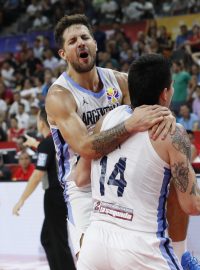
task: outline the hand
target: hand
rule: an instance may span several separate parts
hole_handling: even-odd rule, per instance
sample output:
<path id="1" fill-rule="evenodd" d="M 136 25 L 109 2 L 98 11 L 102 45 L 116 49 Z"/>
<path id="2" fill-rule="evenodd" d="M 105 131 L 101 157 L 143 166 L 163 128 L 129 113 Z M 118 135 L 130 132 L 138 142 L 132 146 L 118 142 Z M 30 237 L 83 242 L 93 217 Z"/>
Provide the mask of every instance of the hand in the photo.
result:
<path id="1" fill-rule="evenodd" d="M 169 115 L 164 117 L 163 121 L 153 126 L 150 132 L 150 135 L 153 140 L 158 139 L 156 138 L 160 137 L 164 140 L 169 132 L 171 133 L 169 134 L 174 134 L 176 127 L 176 118 L 171 114 Z"/>
<path id="2" fill-rule="evenodd" d="M 128 132 L 138 132 L 145 131 L 151 128 L 155 125 L 163 121 L 165 116 L 166 117 L 172 114 L 171 113 L 169 109 L 165 107 L 158 105 L 143 105 L 134 109 L 134 111 L 131 117 L 125 122 L 125 126 Z"/>
<path id="3" fill-rule="evenodd" d="M 22 144 L 25 146 L 34 147 L 38 147 L 35 145 L 38 143 L 36 139 L 26 134 L 24 135 L 27 140 Z"/>
<path id="4" fill-rule="evenodd" d="M 21 200 L 19 200 L 17 204 L 14 206 L 13 211 L 12 210 L 13 215 L 19 216 L 19 211 L 23 205 L 25 203 Z"/>

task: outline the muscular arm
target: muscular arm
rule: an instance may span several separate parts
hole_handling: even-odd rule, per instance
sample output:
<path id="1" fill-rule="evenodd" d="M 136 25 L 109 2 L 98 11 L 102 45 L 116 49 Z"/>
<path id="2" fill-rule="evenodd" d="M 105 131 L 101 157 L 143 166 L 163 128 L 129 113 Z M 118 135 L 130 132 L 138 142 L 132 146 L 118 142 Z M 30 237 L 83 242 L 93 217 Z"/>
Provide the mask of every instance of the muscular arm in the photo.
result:
<path id="1" fill-rule="evenodd" d="M 183 127 L 178 124 L 176 128 L 175 134 L 171 136 L 170 141 L 169 154 L 171 170 L 172 177 L 171 180 L 173 181 L 177 194 L 179 202 L 182 208 L 187 214 L 194 215 L 200 215 L 200 190 L 198 187 L 195 174 L 190 162 L 191 154 L 191 148 L 189 139 L 187 134 Z"/>
<path id="2" fill-rule="evenodd" d="M 84 124 L 76 112 L 77 111 L 75 100 L 69 91 L 60 86 L 54 85 L 49 92 L 46 99 L 46 109 L 49 121 L 52 125 L 56 125 L 60 131 L 65 141 L 71 146 L 74 151 L 78 153 L 83 157 L 91 159 L 98 158 L 114 150 L 118 145 L 126 140 L 132 133 L 149 129 L 154 125 L 162 121 L 165 116 L 169 115 L 169 112 L 167 108 L 156 105 L 150 106 L 142 106 L 137 108 L 129 119 L 111 129 L 93 135 L 89 135 Z"/>

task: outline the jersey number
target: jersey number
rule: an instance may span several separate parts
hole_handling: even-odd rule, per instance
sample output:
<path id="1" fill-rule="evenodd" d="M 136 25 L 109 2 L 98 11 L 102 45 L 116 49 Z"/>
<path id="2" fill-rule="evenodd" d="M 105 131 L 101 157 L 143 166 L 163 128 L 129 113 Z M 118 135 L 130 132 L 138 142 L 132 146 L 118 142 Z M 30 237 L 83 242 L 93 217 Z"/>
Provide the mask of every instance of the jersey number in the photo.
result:
<path id="1" fill-rule="evenodd" d="M 118 186 L 117 193 L 118 197 L 122 197 L 123 196 L 124 188 L 126 187 L 127 183 L 125 179 L 124 178 L 124 172 L 126 168 L 126 158 L 119 158 L 119 160 L 115 165 L 113 170 L 108 180 L 107 184 L 110 185 Z M 104 196 L 105 192 L 105 186 L 104 188 L 106 172 L 107 168 L 107 156 L 104 156 L 100 161 L 101 168 L 100 185 L 100 190 L 101 196 Z M 117 178 L 118 174 L 119 174 L 119 178 Z"/>

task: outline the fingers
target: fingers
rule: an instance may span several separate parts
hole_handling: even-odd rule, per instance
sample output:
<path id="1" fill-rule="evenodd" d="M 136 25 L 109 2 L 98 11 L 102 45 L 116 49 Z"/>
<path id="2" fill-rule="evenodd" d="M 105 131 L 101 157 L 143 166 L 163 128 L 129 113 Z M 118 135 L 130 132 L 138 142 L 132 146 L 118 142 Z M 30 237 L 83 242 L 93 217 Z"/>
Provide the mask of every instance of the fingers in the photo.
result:
<path id="1" fill-rule="evenodd" d="M 172 136 L 175 132 L 176 128 L 176 119 L 174 118 L 171 125 L 171 131 L 170 133 Z"/>
<path id="2" fill-rule="evenodd" d="M 175 130 L 176 126 L 176 122 L 174 117 L 164 117 L 164 120 L 158 124 L 153 128 L 152 127 L 151 138 L 155 140 L 159 137 L 163 140 L 165 139 L 168 133 L 169 133 L 173 134 Z"/>
<path id="3" fill-rule="evenodd" d="M 154 140 L 156 140 L 159 136 L 160 135 L 161 135 L 166 125 L 166 121 L 163 121 L 156 125 L 157 128 L 154 129 L 154 133 L 151 134 L 151 138 Z"/>

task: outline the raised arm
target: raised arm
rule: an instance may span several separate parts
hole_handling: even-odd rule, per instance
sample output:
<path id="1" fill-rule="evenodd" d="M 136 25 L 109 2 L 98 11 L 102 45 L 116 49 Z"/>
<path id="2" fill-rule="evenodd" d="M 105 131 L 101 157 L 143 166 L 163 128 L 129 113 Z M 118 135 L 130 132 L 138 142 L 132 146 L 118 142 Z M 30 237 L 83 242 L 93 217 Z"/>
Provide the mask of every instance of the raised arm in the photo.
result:
<path id="1" fill-rule="evenodd" d="M 129 137 L 131 133 L 146 130 L 150 128 L 154 125 L 162 121 L 164 117 L 169 115 L 170 113 L 168 109 L 157 105 L 149 106 L 142 106 L 137 108 L 129 119 L 109 130 L 93 135 L 89 135 L 85 126 L 75 110 L 77 110 L 75 101 L 71 93 L 67 90 L 60 86 L 54 85 L 49 92 L 46 98 L 46 110 L 50 124 L 57 126 L 66 142 L 71 146 L 74 151 L 78 153 L 83 157 L 92 159 L 94 158 L 98 158 L 114 150 L 119 144 L 123 142 Z"/>
<path id="2" fill-rule="evenodd" d="M 191 154 L 191 150 L 190 141 L 187 134 L 185 130 L 181 125 L 177 125 L 177 127 L 174 135 L 171 136 L 170 141 L 170 145 L 168 149 L 169 153 L 170 162 L 172 178 L 170 179 L 173 181 L 177 194 L 179 202 L 182 208 L 187 214 L 194 215 L 200 215 L 200 190 L 197 184 L 196 176 L 190 162 Z"/>

